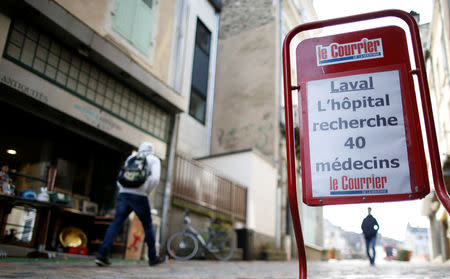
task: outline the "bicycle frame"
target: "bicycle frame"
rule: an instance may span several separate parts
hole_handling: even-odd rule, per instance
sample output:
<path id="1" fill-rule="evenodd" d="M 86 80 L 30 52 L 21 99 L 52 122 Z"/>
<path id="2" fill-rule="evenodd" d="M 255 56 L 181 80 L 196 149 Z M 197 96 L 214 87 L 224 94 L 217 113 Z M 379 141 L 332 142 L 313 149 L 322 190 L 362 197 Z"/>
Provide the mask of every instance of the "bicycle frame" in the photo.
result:
<path id="1" fill-rule="evenodd" d="M 211 227 L 209 227 L 207 228 L 208 236 L 206 240 L 202 237 L 201 233 L 197 232 L 194 227 L 193 228 L 190 224 L 190 218 L 187 216 L 185 216 L 185 227 L 183 228 L 182 232 L 185 233 L 187 232 L 193 234 L 202 245 L 205 248 L 209 251 L 209 248 L 207 247 L 212 235 L 212 231 Z M 187 218 L 189 219 L 186 220 L 186 217 Z"/>
<path id="2" fill-rule="evenodd" d="M 234 248 L 233 247 L 233 241 L 225 231 L 215 230 L 212 224 L 214 223 L 213 219 L 210 220 L 210 226 L 205 230 L 197 231 L 191 224 L 191 220 L 188 214 L 189 211 L 185 211 L 184 221 L 184 225 L 180 231 L 176 232 L 170 236 L 167 242 L 167 249 L 169 254 L 176 259 L 183 260 L 187 260 L 193 258 L 198 253 L 200 248 L 202 256 L 205 256 L 205 252 L 212 254 L 217 260 L 229 260 L 233 255 Z M 181 254 L 177 255 L 178 250 Z M 204 235 L 205 232 L 208 235 Z"/>

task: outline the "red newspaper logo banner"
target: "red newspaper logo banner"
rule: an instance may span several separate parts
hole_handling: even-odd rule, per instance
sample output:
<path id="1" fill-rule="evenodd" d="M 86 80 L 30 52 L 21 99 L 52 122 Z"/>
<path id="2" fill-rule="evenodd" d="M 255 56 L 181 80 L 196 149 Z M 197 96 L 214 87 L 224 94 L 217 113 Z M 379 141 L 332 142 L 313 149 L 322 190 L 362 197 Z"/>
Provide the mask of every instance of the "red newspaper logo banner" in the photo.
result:
<path id="1" fill-rule="evenodd" d="M 371 39 L 363 38 L 362 40 L 355 42 L 351 42 L 343 44 L 333 43 L 327 46 L 320 45 L 316 45 L 317 66 L 321 66 L 342 63 L 364 60 L 380 58 L 384 57 L 383 53 L 382 38 Z"/>

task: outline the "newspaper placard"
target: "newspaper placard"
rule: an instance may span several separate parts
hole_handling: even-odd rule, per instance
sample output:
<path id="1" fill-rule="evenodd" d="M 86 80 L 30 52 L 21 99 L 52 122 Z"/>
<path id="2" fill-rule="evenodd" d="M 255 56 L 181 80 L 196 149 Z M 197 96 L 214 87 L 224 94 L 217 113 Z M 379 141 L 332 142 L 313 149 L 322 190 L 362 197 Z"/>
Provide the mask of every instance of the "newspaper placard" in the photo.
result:
<path id="1" fill-rule="evenodd" d="M 307 82 L 307 101 L 312 197 L 321 197 L 386 195 L 410 193 L 411 189 L 407 150 L 399 74 L 398 70 L 353 75 L 312 81 Z"/>

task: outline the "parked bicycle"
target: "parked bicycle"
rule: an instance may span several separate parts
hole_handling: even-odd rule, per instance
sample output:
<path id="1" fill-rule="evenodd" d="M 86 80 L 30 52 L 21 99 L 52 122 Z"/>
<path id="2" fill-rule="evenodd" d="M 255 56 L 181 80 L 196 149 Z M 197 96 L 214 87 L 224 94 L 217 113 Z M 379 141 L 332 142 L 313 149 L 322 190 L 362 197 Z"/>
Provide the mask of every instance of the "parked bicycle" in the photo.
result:
<path id="1" fill-rule="evenodd" d="M 173 258 L 179 260 L 188 260 L 194 257 L 199 252 L 199 243 L 201 244 L 201 248 L 212 254 L 217 260 L 226 261 L 232 258 L 234 251 L 233 242 L 232 240 L 225 231 L 220 231 L 213 228 L 215 221 L 212 217 L 210 220 L 210 225 L 205 231 L 197 232 L 191 225 L 191 220 L 189 216 L 189 211 L 185 209 L 184 220 L 184 226 L 182 230 L 171 235 L 167 242 L 167 250 L 169 255 Z"/>

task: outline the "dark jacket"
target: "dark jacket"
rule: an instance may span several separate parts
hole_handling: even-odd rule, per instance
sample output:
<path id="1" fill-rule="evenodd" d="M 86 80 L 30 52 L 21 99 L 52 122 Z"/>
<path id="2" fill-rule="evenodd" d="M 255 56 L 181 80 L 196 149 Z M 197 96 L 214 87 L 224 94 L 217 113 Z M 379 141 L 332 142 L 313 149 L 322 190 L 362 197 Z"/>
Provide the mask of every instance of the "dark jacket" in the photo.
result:
<path id="1" fill-rule="evenodd" d="M 364 237 L 368 239 L 373 237 L 376 236 L 379 226 L 376 219 L 371 215 L 368 215 L 363 221 L 361 226 L 364 236 Z"/>

